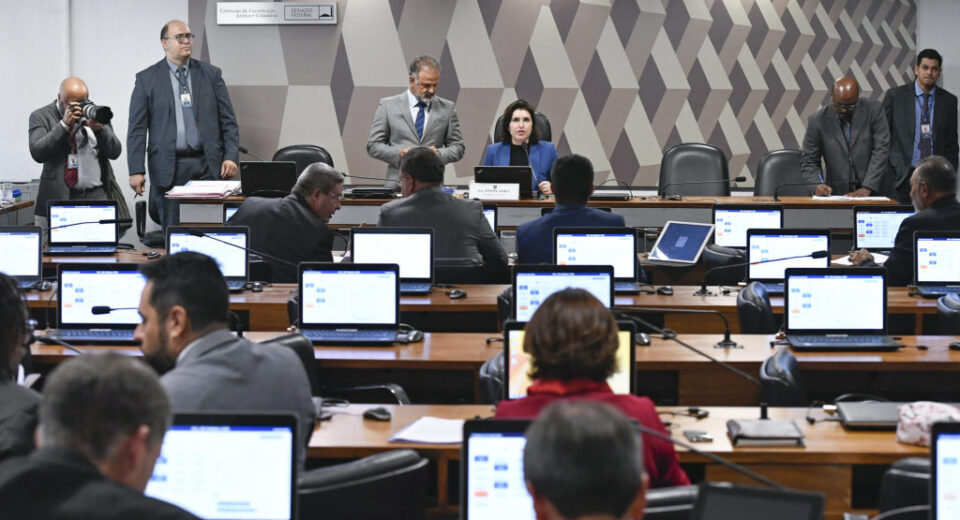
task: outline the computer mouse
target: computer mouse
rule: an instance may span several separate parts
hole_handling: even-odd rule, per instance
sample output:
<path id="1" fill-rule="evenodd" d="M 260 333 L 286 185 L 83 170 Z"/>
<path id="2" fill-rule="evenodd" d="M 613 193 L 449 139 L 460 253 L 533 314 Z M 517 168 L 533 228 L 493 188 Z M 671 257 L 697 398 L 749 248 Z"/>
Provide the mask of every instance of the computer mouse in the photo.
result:
<path id="1" fill-rule="evenodd" d="M 657 294 L 664 295 L 673 295 L 674 291 L 672 287 L 668 285 L 664 285 L 656 289 Z"/>
<path id="2" fill-rule="evenodd" d="M 368 409 L 363 412 L 363 418 L 368 419 L 379 421 L 389 421 L 391 418 L 391 414 L 386 408 L 380 407 L 377 407 Z"/>
<path id="3" fill-rule="evenodd" d="M 407 343 L 414 343 L 422 341 L 424 336 L 422 331 L 414 329 L 407 332 Z"/>
<path id="4" fill-rule="evenodd" d="M 250 289 L 252 293 L 253 292 L 262 292 L 263 290 L 263 284 L 257 283 L 253 283 Z"/>
<path id="5" fill-rule="evenodd" d="M 467 292 L 458 288 L 456 288 L 451 290 L 446 292 L 446 293 L 450 299 L 458 299 L 463 298 L 467 296 Z"/>
<path id="6" fill-rule="evenodd" d="M 637 345 L 642 346 L 649 346 L 651 342 L 651 339 L 649 334 L 645 332 L 639 332 L 635 334 L 635 341 Z"/>
<path id="7" fill-rule="evenodd" d="M 145 254 L 146 258 L 151 260 L 154 259 L 160 258 L 161 254 L 159 252 L 155 251 L 150 251 L 146 253 Z"/>
<path id="8" fill-rule="evenodd" d="M 960 350 L 960 341 L 955 341 L 949 344 L 949 349 L 952 350 Z"/>

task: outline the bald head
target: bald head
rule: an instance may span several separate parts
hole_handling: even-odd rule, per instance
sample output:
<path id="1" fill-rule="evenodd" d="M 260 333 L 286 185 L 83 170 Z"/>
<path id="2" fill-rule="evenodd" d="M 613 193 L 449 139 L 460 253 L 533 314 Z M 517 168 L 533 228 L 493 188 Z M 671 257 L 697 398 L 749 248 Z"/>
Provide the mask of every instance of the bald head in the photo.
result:
<path id="1" fill-rule="evenodd" d="M 850 117 L 859 99 L 859 85 L 855 79 L 848 77 L 841 77 L 835 81 L 832 91 L 833 109 L 842 117 Z"/>
<path id="2" fill-rule="evenodd" d="M 59 97 L 62 102 L 77 102 L 85 99 L 89 97 L 88 89 L 85 83 L 82 79 L 75 77 L 69 77 L 62 81 L 60 86 Z"/>

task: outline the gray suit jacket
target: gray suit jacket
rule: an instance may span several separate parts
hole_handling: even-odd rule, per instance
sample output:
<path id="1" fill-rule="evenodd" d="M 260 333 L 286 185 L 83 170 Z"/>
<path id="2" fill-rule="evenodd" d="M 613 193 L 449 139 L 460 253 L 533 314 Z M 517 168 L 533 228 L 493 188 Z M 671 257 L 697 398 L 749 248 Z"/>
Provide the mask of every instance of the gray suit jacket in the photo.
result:
<path id="1" fill-rule="evenodd" d="M 821 174 L 835 194 L 845 194 L 859 187 L 866 187 L 876 194 L 888 194 L 890 190 L 890 180 L 888 174 L 889 132 L 880 102 L 861 98 L 852 118 L 850 145 L 849 150 L 834 109 L 828 105 L 815 112 L 809 117 L 800 161 L 801 173 L 805 182 L 818 183 Z M 821 170 L 821 158 L 825 167 Z M 851 157 L 853 165 L 848 164 Z"/>
<path id="2" fill-rule="evenodd" d="M 305 461 L 306 449 L 315 423 L 315 410 L 311 397 L 311 388 L 305 371 L 297 355 L 286 347 L 253 343 L 245 339 L 236 338 L 230 331 L 222 329 L 203 336 L 177 363 L 175 368 L 162 376 L 161 383 L 169 395 L 173 412 L 234 411 L 258 411 L 289 412 L 298 415 L 304 449 L 298 455 L 301 470 Z"/>
<path id="3" fill-rule="evenodd" d="M 893 173 L 892 186 L 895 187 L 905 180 L 912 164 L 916 126 L 916 106 L 915 81 L 887 90 L 882 103 L 891 134 L 891 143 L 889 160 Z M 958 163 L 958 146 L 957 97 L 938 86 L 935 91 L 935 99 L 933 107 L 933 141 L 932 154 L 944 156 L 957 169 Z"/>
<path id="4" fill-rule="evenodd" d="M 47 202 L 51 200 L 66 200 L 70 198 L 70 190 L 63 181 L 67 156 L 70 152 L 69 135 L 60 123 L 62 117 L 57 106 L 57 100 L 32 112 L 29 118 L 29 147 L 32 158 L 43 165 L 35 208 L 35 215 L 47 217 Z M 121 153 L 121 143 L 115 134 L 111 125 L 105 124 L 99 132 L 95 132 L 101 170 L 101 178 L 105 187 L 114 174 L 109 161 L 118 158 Z"/>
<path id="5" fill-rule="evenodd" d="M 367 151 L 369 155 L 388 164 L 386 179 L 391 187 L 395 186 L 398 178 L 401 148 L 422 146 L 438 148 L 441 161 L 446 164 L 458 161 L 464 156 L 465 148 L 454 103 L 438 96 L 434 97 L 422 139 L 417 137 L 415 123 L 411 115 L 406 90 L 400 94 L 381 99 L 374 117 L 367 145 Z"/>
<path id="6" fill-rule="evenodd" d="M 507 266 L 507 256 L 483 214 L 482 205 L 479 201 L 458 199 L 442 191 L 441 187 L 426 187 L 404 198 L 384 204 L 381 208 L 378 227 L 429 227 L 435 230 L 435 259 L 438 264 L 503 268 Z"/>

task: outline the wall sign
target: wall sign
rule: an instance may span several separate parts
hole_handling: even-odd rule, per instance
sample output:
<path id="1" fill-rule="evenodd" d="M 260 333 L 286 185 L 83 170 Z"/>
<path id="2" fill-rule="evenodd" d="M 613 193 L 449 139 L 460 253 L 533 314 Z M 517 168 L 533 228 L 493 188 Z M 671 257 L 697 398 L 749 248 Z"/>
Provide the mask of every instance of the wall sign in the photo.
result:
<path id="1" fill-rule="evenodd" d="M 337 25 L 337 2 L 326 2 L 322 3 L 306 2 L 217 2 L 217 24 L 222 25 Z"/>

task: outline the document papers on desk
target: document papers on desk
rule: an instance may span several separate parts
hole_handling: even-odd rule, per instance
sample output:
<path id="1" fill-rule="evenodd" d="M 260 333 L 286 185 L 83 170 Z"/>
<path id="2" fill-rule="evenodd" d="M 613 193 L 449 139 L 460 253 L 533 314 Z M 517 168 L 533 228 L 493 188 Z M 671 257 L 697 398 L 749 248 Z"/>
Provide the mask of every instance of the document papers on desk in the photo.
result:
<path id="1" fill-rule="evenodd" d="M 240 188 L 240 181 L 191 180 L 185 185 L 179 186 L 175 186 L 167 192 L 166 198 L 222 198 L 239 192 Z"/>
<path id="2" fill-rule="evenodd" d="M 390 442 L 403 442 L 433 444 L 457 444 L 462 442 L 463 419 L 448 419 L 426 416 L 418 419 L 390 437 Z"/>

